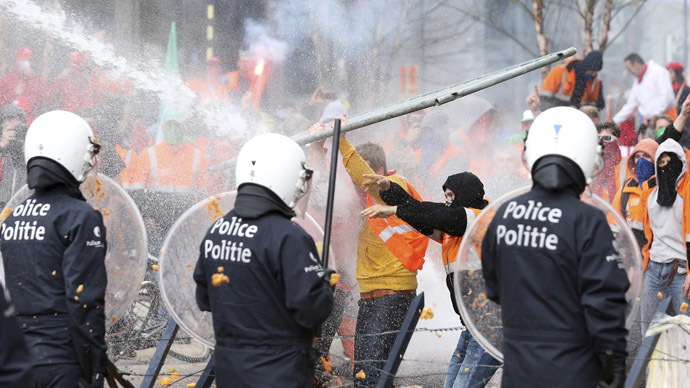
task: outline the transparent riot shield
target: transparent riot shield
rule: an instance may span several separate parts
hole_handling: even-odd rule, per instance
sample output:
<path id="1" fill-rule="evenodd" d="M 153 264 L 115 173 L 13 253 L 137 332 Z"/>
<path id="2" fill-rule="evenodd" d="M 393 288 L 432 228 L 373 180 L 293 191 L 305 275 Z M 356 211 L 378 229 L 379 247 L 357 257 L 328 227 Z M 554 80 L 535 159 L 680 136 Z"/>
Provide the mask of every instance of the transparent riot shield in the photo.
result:
<path id="1" fill-rule="evenodd" d="M 233 191 L 212 196 L 196 204 L 186 211 L 182 215 L 173 225 L 167 235 L 162 246 L 159 259 L 159 279 L 161 294 L 168 311 L 181 328 L 191 336 L 205 345 L 214 348 L 215 342 L 211 314 L 207 312 L 202 312 L 197 305 L 195 297 L 196 284 L 193 279 L 193 272 L 200 253 L 199 247 L 205 235 L 212 223 L 233 209 L 237 192 Z M 316 243 L 317 248 L 321 249 L 323 238 L 323 231 L 317 222 L 307 213 L 303 219 L 297 218 L 292 219 L 309 233 Z M 330 255 L 334 263 L 336 261 L 331 248 Z"/>
<path id="2" fill-rule="evenodd" d="M 502 361 L 502 344 L 503 338 L 502 329 L 501 306 L 486 298 L 486 289 L 481 269 L 481 244 L 487 229 L 496 212 L 502 204 L 530 190 L 529 186 L 512 191 L 504 195 L 484 209 L 469 228 L 463 239 L 457 255 L 458 269 L 455 273 L 455 295 L 465 324 L 478 343 L 495 358 Z M 626 313 L 626 326 L 629 331 L 629 338 L 640 339 L 639 320 L 639 298 L 642 288 L 642 263 L 640 251 L 632 231 L 625 221 L 607 201 L 586 191 L 581 197 L 582 201 L 598 208 L 605 213 L 615 239 L 614 245 L 618 249 L 630 281 L 630 287 L 626 295 L 628 306 Z M 639 341 L 631 340 L 629 344 L 629 348 Z"/>
<path id="3" fill-rule="evenodd" d="M 81 186 L 82 193 L 90 205 L 101 212 L 107 234 L 107 249 L 105 262 L 108 278 L 105 301 L 106 328 L 111 325 L 126 312 L 138 294 L 139 286 L 143 282 L 146 269 L 148 255 L 146 230 L 139 210 L 125 190 L 114 181 L 103 174 L 90 175 Z M 11 214 L 13 208 L 32 196 L 33 192 L 25 184 L 10 200 L 0 216 L 1 223 Z M 4 280 L 4 266 L 0 264 L 0 277 Z"/>

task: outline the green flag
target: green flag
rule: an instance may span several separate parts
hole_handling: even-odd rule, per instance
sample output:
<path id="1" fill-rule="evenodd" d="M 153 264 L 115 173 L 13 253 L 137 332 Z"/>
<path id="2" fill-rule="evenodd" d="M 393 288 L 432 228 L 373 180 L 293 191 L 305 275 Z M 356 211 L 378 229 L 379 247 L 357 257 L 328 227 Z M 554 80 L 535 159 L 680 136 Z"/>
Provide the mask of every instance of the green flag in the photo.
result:
<path id="1" fill-rule="evenodd" d="M 169 36 L 166 53 L 165 68 L 165 74 L 168 81 L 172 84 L 172 80 L 178 79 L 179 77 L 177 54 L 176 31 L 176 26 L 174 20 L 171 24 Z M 157 125 L 158 129 L 156 139 L 156 144 L 163 140 L 162 124 L 170 120 L 181 121 L 181 116 L 176 107 L 173 100 L 167 100 L 165 96 L 163 96 L 160 104 L 158 121 Z"/>

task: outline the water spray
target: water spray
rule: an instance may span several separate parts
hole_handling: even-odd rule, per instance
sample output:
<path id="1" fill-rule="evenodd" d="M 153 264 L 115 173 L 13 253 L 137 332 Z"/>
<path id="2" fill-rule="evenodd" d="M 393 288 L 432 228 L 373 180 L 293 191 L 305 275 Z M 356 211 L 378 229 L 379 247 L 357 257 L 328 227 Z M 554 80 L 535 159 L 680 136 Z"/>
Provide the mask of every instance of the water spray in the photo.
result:
<path id="1" fill-rule="evenodd" d="M 342 126 L 340 133 L 344 133 L 427 108 L 445 104 L 529 72 L 551 64 L 576 54 L 577 50 L 572 47 L 567 49 L 546 55 L 517 65 L 511 66 L 477 78 L 452 85 L 427 93 L 365 112 L 350 117 L 348 123 Z M 290 137 L 299 144 L 304 145 L 333 136 L 333 129 L 330 128 L 319 133 L 311 135 L 305 132 Z M 214 165 L 206 171 L 208 172 L 220 171 L 234 167 L 235 159 Z"/>

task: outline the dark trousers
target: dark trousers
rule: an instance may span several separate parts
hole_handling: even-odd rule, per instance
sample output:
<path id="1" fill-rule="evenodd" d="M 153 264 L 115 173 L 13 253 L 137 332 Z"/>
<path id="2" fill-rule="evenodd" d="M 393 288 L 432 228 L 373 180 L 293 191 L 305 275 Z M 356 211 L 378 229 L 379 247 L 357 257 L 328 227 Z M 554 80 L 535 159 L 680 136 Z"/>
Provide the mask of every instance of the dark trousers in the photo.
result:
<path id="1" fill-rule="evenodd" d="M 416 294 L 396 294 L 370 299 L 362 299 L 358 302 L 359 306 L 356 329 L 354 349 L 355 353 L 355 364 L 354 368 L 355 380 L 355 387 L 375 387 L 390 352 L 408 309 Z M 357 378 L 356 374 L 361 370 L 365 373 L 366 378 Z M 394 332 L 389 334 L 380 334 L 385 332 Z"/>
<path id="2" fill-rule="evenodd" d="M 76 364 L 54 364 L 50 365 L 46 365 L 34 366 L 33 371 L 36 388 L 76 388 L 80 378 L 81 378 L 81 368 Z"/>

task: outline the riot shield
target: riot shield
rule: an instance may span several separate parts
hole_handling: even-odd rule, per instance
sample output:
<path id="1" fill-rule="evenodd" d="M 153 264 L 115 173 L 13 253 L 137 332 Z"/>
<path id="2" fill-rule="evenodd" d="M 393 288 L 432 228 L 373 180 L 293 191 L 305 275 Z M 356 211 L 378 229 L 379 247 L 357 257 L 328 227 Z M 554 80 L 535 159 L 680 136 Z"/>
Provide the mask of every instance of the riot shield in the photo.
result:
<path id="1" fill-rule="evenodd" d="M 82 194 L 93 207 L 101 212 L 106 229 L 108 246 L 105 261 L 108 278 L 105 301 L 106 328 L 111 325 L 126 312 L 138 294 L 139 286 L 143 282 L 146 269 L 148 254 L 146 229 L 140 213 L 133 201 L 123 188 L 114 181 L 103 174 L 90 175 L 81 186 Z M 32 195 L 34 191 L 29 189 L 26 184 L 10 199 L 0 217 L 0 223 L 4 221 L 14 208 Z M 4 279 L 4 266 L 0 264 L 0 277 Z"/>
<path id="2" fill-rule="evenodd" d="M 212 223 L 233 209 L 237 192 L 233 191 L 212 196 L 198 203 L 183 213 L 181 217 L 175 222 L 165 238 L 159 257 L 159 281 L 162 298 L 171 315 L 181 328 L 191 336 L 205 345 L 214 348 L 215 342 L 211 314 L 207 312 L 202 312 L 197 305 L 195 297 L 196 284 L 193 279 L 193 272 L 200 253 L 199 247 L 205 235 Z M 320 249 L 323 238 L 323 231 L 317 222 L 307 213 L 303 219 L 297 218 L 292 219 L 309 233 Z M 332 248 L 329 256 L 335 261 Z"/>
<path id="3" fill-rule="evenodd" d="M 486 289 L 481 269 L 481 245 L 486 231 L 496 212 L 502 204 L 530 190 L 528 186 L 513 191 L 504 195 L 483 210 L 465 234 L 457 254 L 458 268 L 454 275 L 456 299 L 463 319 L 467 328 L 482 347 L 498 360 L 503 361 L 502 348 L 503 336 L 502 329 L 501 306 L 486 298 Z M 628 306 L 626 313 L 626 326 L 629 331 L 629 337 L 639 338 L 639 298 L 642 288 L 642 261 L 639 247 L 630 228 L 624 220 L 607 201 L 586 191 L 580 199 L 605 213 L 615 239 L 614 246 L 618 249 L 630 281 L 630 287 L 626 295 Z M 629 349 L 634 345 L 635 341 L 629 341 Z"/>

